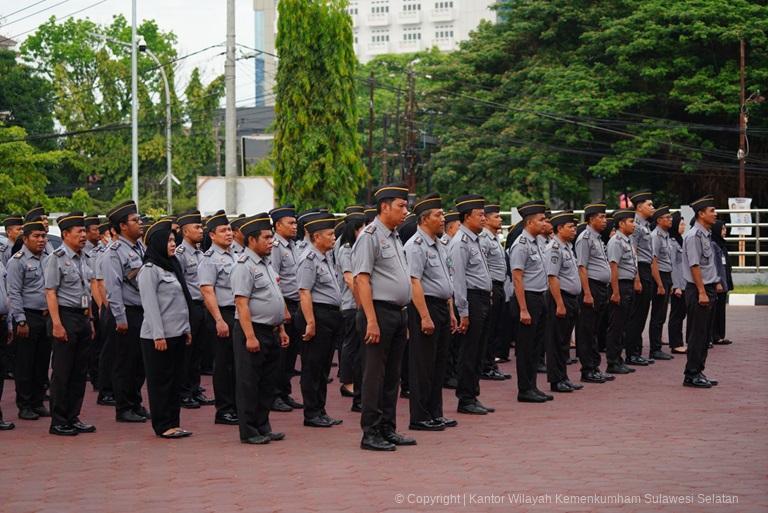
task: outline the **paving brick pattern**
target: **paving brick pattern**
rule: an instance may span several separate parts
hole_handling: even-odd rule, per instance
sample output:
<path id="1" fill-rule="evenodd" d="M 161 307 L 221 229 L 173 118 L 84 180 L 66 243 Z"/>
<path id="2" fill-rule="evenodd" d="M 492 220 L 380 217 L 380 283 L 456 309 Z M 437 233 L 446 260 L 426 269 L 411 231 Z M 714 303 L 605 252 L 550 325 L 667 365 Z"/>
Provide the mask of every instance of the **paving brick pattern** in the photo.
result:
<path id="1" fill-rule="evenodd" d="M 6 418 L 17 423 L 16 431 L 0 432 L 0 513 L 80 512 L 85 513 L 167 513 L 284 511 L 294 513 L 309 511 L 504 511 L 545 513 L 550 511 L 693 512 L 768 512 L 768 423 L 765 416 L 768 399 L 768 308 L 729 307 L 729 335 L 736 344 L 716 347 L 710 352 L 707 373 L 722 383 L 709 391 L 681 387 L 684 358 L 659 363 L 605 385 L 589 384 L 580 392 L 559 395 L 546 405 L 516 403 L 514 381 L 482 383 L 481 401 L 498 409 L 496 413 L 482 417 L 456 415 L 453 393 L 445 390 L 446 413 L 459 420 L 459 427 L 436 433 L 415 433 L 419 445 L 384 454 L 359 450 L 359 415 L 349 412 L 349 399 L 339 397 L 337 379 L 330 386 L 328 413 L 345 420 L 343 425 L 330 429 L 303 428 L 301 413 L 272 414 L 273 427 L 288 434 L 285 440 L 264 446 L 240 445 L 236 427 L 213 425 L 213 407 L 182 411 L 182 426 L 195 432 L 191 439 L 163 440 L 154 436 L 149 425 L 116 424 L 113 409 L 96 405 L 94 392 L 88 391 L 82 418 L 97 425 L 98 433 L 63 439 L 47 434 L 48 419 L 32 422 L 15 419 L 13 383 L 7 381 L 2 406 Z M 612 504 L 563 504 L 563 496 L 578 495 L 604 501 L 615 495 L 640 497 L 641 504 L 630 504 L 631 498 Z M 672 505 L 649 501 L 647 494 L 665 499 L 677 494 L 694 504 Z M 717 499 L 736 495 L 739 504 L 702 504 L 700 494 Z M 398 412 L 401 431 L 407 432 L 407 401 L 401 399 Z M 535 496 L 551 503 L 534 505 L 521 503 Z M 445 501 L 432 506 L 415 503 L 424 500 Z M 578 378 L 577 366 L 569 367 L 571 378 Z M 502 366 L 514 375 L 514 363 Z M 545 377 L 539 375 L 539 387 L 545 389 Z M 519 493 L 516 504 L 508 494 Z"/>

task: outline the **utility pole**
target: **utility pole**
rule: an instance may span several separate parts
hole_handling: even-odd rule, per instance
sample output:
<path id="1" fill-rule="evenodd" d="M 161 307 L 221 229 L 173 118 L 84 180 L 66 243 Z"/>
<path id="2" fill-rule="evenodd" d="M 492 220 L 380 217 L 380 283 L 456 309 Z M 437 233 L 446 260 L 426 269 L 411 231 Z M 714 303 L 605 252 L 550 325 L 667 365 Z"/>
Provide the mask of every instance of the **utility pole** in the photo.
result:
<path id="1" fill-rule="evenodd" d="M 237 192 L 236 188 L 237 166 L 236 115 L 235 46 L 235 0 L 227 0 L 227 22 L 225 76 L 226 105 L 225 120 L 225 155 L 226 199 L 225 206 L 227 214 L 237 214 Z"/>
<path id="2" fill-rule="evenodd" d="M 369 78 L 369 116 L 368 139 L 368 175 L 369 173 L 367 192 L 367 203 L 371 205 L 372 191 L 373 156 L 373 134 L 375 118 L 374 105 L 374 98 L 375 80 L 373 70 L 371 70 Z"/>
<path id="3" fill-rule="evenodd" d="M 132 0 L 132 16 L 131 39 L 131 92 L 132 97 L 131 106 L 131 117 L 132 159 L 131 163 L 132 169 L 132 198 L 138 209 L 139 197 L 139 181 L 138 164 L 138 112 L 137 57 L 137 0 Z"/>
<path id="4" fill-rule="evenodd" d="M 416 181 L 415 171 L 416 165 L 415 131 L 414 127 L 415 107 L 415 77 L 412 68 L 409 68 L 407 75 L 407 85 L 408 83 L 406 110 L 406 138 L 405 157 L 406 161 L 405 178 L 408 188 L 411 194 L 415 193 Z"/>
<path id="5" fill-rule="evenodd" d="M 745 94 L 745 44 L 744 39 L 740 39 L 740 93 L 739 116 L 739 149 L 738 153 L 739 167 L 739 197 L 746 197 L 745 168 L 746 150 L 745 146 L 746 138 L 746 117 Z"/>

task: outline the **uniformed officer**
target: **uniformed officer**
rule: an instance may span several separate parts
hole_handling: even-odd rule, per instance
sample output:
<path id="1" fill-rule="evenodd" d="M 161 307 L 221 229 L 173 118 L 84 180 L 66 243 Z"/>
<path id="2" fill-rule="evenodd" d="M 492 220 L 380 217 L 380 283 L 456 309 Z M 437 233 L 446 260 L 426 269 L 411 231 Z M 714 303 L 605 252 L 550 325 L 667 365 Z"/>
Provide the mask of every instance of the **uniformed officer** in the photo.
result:
<path id="1" fill-rule="evenodd" d="M 445 213 L 445 227 L 444 232 L 441 238 L 446 245 L 460 229 L 461 223 L 459 218 L 459 214 L 456 210 L 451 210 Z"/>
<path id="2" fill-rule="evenodd" d="M 56 219 L 62 234 L 63 243 L 47 260 L 45 266 L 45 284 L 48 309 L 50 316 L 50 332 L 52 339 L 52 367 L 50 391 L 52 417 L 49 432 L 55 435 L 69 436 L 94 432 L 97 428 L 79 420 L 85 389 L 90 348 L 95 332 L 91 310 L 91 284 L 93 277 L 89 255 L 83 249 L 86 243 L 83 212 L 72 212 Z"/>
<path id="3" fill-rule="evenodd" d="M 651 267 L 653 256 L 651 244 L 651 231 L 649 223 L 655 211 L 651 193 L 645 191 L 632 194 L 630 198 L 635 207 L 635 230 L 631 240 L 636 252 L 638 264 L 638 276 L 642 289 L 633 303 L 631 315 L 628 319 L 626 346 L 628 356 L 626 364 L 631 365 L 646 366 L 655 361 L 651 359 L 645 359 L 642 355 L 642 340 L 650 308 L 650 304 L 657 288 L 652 276 Z"/>
<path id="4" fill-rule="evenodd" d="M 141 351 L 140 332 L 143 320 L 143 309 L 136 277 L 143 263 L 145 248 L 141 240 L 143 233 L 143 225 L 135 203 L 130 200 L 113 207 L 107 214 L 117 235 L 117 239 L 111 243 L 100 264 L 102 268 L 109 306 L 115 321 L 113 383 L 116 406 L 116 421 L 121 422 L 145 422 L 149 416 L 147 411 L 142 405 L 141 389 L 143 385 L 145 374 Z"/>
<path id="5" fill-rule="evenodd" d="M 270 262 L 270 254 L 273 249 L 273 236 L 268 213 L 261 213 L 246 220 L 241 227 L 246 248 L 233 268 L 232 275 L 233 291 L 237 308 L 233 342 L 237 381 L 236 388 L 240 438 L 241 442 L 249 444 L 263 444 L 284 439 L 285 434 L 278 432 L 273 432 L 269 420 L 269 412 L 274 399 L 275 381 L 278 371 L 280 348 L 287 347 L 289 340 L 283 326 L 286 307 L 278 283 L 278 277 Z"/>
<path id="6" fill-rule="evenodd" d="M 414 213 L 418 220 L 418 226 L 415 234 L 405 245 L 413 294 L 408 310 L 409 328 L 410 412 L 409 428 L 413 430 L 440 431 L 457 425 L 457 421 L 445 417 L 443 413 L 442 386 L 445 376 L 451 332 L 456 330 L 457 322 L 453 310 L 453 290 L 448 267 L 447 249 L 440 239 L 444 229 L 444 217 L 441 197 L 435 193 L 427 195 L 414 205 Z"/>
<path id="7" fill-rule="evenodd" d="M 275 208 L 269 212 L 274 228 L 274 246 L 269 259 L 279 279 L 279 284 L 287 310 L 286 311 L 284 328 L 289 337 L 289 344 L 287 348 L 280 350 L 280 362 L 275 382 L 276 386 L 275 400 L 272 406 L 273 411 L 287 412 L 304 407 L 292 397 L 292 382 L 296 361 L 301 348 L 301 335 L 294 322 L 299 310 L 299 293 L 297 283 L 297 265 L 299 258 L 299 251 L 296 245 L 297 223 L 295 206 L 288 204 Z"/>
<path id="8" fill-rule="evenodd" d="M 202 357 L 205 347 L 210 345 L 212 336 L 206 317 L 206 311 L 200 287 L 198 273 L 199 266 L 203 256 L 203 251 L 199 248 L 203 238 L 202 218 L 199 211 L 191 210 L 181 214 L 176 218 L 182 237 L 181 244 L 176 247 L 175 256 L 183 271 L 185 282 L 190 295 L 189 314 L 190 331 L 192 339 L 191 344 L 184 353 L 184 380 L 181 393 L 181 407 L 196 409 L 203 405 L 211 405 L 215 402 L 205 395 L 200 384 Z"/>
<path id="9" fill-rule="evenodd" d="M 17 240 L 21 234 L 24 222 L 22 216 L 16 215 L 12 215 L 7 217 L 6 217 L 3 223 L 4 225 L 7 240 L 0 244 L 0 260 L 4 266 L 7 266 L 8 261 L 14 253 L 13 248 Z"/>
<path id="10" fill-rule="evenodd" d="M 547 276 L 540 247 L 536 236 L 543 234 L 546 228 L 546 208 L 541 200 L 535 200 L 520 205 L 517 210 L 523 218 L 523 230 L 520 236 L 514 241 L 510 250 L 509 260 L 520 318 L 516 338 L 516 365 L 518 380 L 518 402 L 542 403 L 554 397 L 539 390 L 536 383 L 539 354 L 538 344 L 543 342 L 545 334 L 546 302 L 544 295 L 547 290 Z"/>
<path id="11" fill-rule="evenodd" d="M 207 224 L 212 243 L 211 248 L 205 252 L 199 266 L 198 272 L 199 284 L 205 305 L 212 319 L 216 336 L 214 343 L 215 363 L 213 381 L 216 411 L 215 423 L 234 425 L 238 424 L 235 391 L 235 374 L 232 338 L 232 331 L 235 319 L 235 308 L 230 275 L 236 259 L 232 251 L 233 233 L 226 215 L 222 209 L 208 219 Z"/>
<path id="12" fill-rule="evenodd" d="M 92 266 L 94 277 L 94 290 L 99 291 L 93 295 L 102 301 L 99 316 L 99 327 L 98 331 L 100 339 L 97 343 L 99 347 L 98 352 L 98 370 L 96 374 L 98 378 L 97 387 L 99 393 L 97 397 L 97 404 L 107 406 L 115 406 L 113 383 L 114 351 L 114 345 L 116 333 L 114 317 L 109 306 L 103 270 L 103 262 L 108 255 L 108 251 L 113 239 L 117 238 L 111 223 L 108 221 L 98 225 L 101 236 L 101 241 L 93 257 Z"/>
<path id="13" fill-rule="evenodd" d="M 449 344 L 448 357 L 443 387 L 449 389 L 456 389 L 457 384 L 459 345 L 460 334 L 456 331 L 451 334 Z M 446 252 L 449 243 L 459 230 L 461 225 L 458 212 L 453 210 L 445 213 L 445 228 L 440 240 L 446 247 Z M 454 304 L 453 308 L 454 316 L 459 318 Z"/>
<path id="14" fill-rule="evenodd" d="M 36 205 L 25 214 L 24 223 L 38 220 L 43 224 L 46 235 L 46 237 L 49 230 L 48 214 L 41 205 Z M 50 240 L 47 240 L 42 254 L 46 257 L 53 252 L 54 248 Z"/>
<path id="15" fill-rule="evenodd" d="M 95 273 L 90 285 L 92 290 L 91 316 L 93 317 L 94 333 L 93 339 L 89 345 L 88 356 L 87 374 L 95 391 L 98 387 L 98 357 L 100 353 L 102 345 L 103 335 L 100 331 L 100 315 L 101 307 L 106 301 L 106 294 L 100 296 L 101 288 L 95 279 Z M 86 241 L 83 250 L 88 256 L 88 264 L 93 274 L 97 256 L 103 248 L 99 229 L 100 220 L 98 214 L 84 215 L 85 233 Z"/>
<path id="16" fill-rule="evenodd" d="M 100 241 L 100 235 L 99 228 L 100 220 L 98 214 L 91 214 L 84 217 L 85 223 L 85 229 L 86 243 L 83 249 L 90 257 L 92 251 L 97 247 Z"/>
<path id="17" fill-rule="evenodd" d="M 367 206 L 364 210 L 365 221 L 366 225 L 370 224 L 373 222 L 377 215 L 377 208 L 374 206 Z"/>
<path id="18" fill-rule="evenodd" d="M 615 234 L 610 240 L 607 247 L 607 253 L 611 271 L 611 289 L 608 324 L 606 338 L 606 358 L 608 363 L 607 372 L 613 374 L 628 374 L 635 371 L 626 365 L 621 352 L 626 351 L 627 358 L 631 355 L 630 348 L 626 345 L 629 338 L 629 327 L 627 323 L 633 309 L 633 303 L 638 300 L 641 286 L 638 276 L 637 258 L 630 239 L 635 229 L 635 215 L 630 209 L 619 209 L 613 213 L 613 218 L 617 228 Z"/>
<path id="19" fill-rule="evenodd" d="M 580 389 L 584 386 L 570 381 L 567 372 L 567 364 L 570 358 L 570 338 L 579 314 L 579 299 L 581 292 L 581 283 L 579 278 L 576 259 L 572 245 L 575 238 L 576 220 L 572 211 L 566 210 L 554 215 L 549 219 L 554 231 L 552 244 L 544 256 L 548 278 L 549 292 L 548 297 L 546 330 L 547 372 L 551 390 L 557 392 L 570 392 Z"/>
<path id="20" fill-rule="evenodd" d="M 8 298 L 6 288 L 6 280 L 7 272 L 4 264 L 0 261 L 0 341 L 5 341 L 8 337 L 8 317 L 9 313 L 8 302 Z M 0 350 L 0 402 L 2 398 L 7 369 L 5 367 L 7 361 Z M 15 423 L 3 420 L 2 408 L 0 410 L 0 431 L 7 431 L 15 428 Z M 7 348 L 8 344 L 0 343 L 3 348 Z"/>
<path id="21" fill-rule="evenodd" d="M 459 230 L 448 245 L 449 266 L 452 273 L 454 290 L 454 301 L 459 317 L 457 331 L 460 335 L 457 369 L 458 374 L 456 393 L 459 413 L 482 415 L 495 411 L 492 407 L 484 406 L 478 399 L 480 392 L 479 380 L 484 352 L 484 345 L 491 304 L 492 282 L 485 256 L 480 245 L 479 236 L 485 223 L 485 201 L 483 197 L 475 194 L 456 197 L 456 206 L 461 222 Z"/>
<path id="22" fill-rule="evenodd" d="M 656 360 L 668 360 L 673 359 L 672 355 L 662 351 L 662 332 L 667 316 L 669 301 L 672 290 L 672 250 L 669 230 L 672 224 L 672 217 L 668 206 L 663 206 L 655 210 L 652 218 L 656 226 L 651 235 L 653 257 L 651 266 L 652 276 L 655 283 L 655 292 L 652 299 L 649 328 L 650 349 L 649 358 Z"/>
<path id="23" fill-rule="evenodd" d="M 361 425 L 363 432 L 361 449 L 393 451 L 399 445 L 416 445 L 415 440 L 396 433 L 396 412 L 401 365 L 407 336 L 407 305 L 411 299 L 411 287 L 407 262 L 402 244 L 395 229 L 406 218 L 408 190 L 405 184 L 390 184 L 379 187 L 374 194 L 377 204 L 377 217 L 363 231 L 355 243 L 352 257 L 355 288 L 361 307 L 358 313 L 358 329 L 364 342 L 364 368 L 363 372 Z"/>
<path id="24" fill-rule="evenodd" d="M 400 398 L 410 398 L 410 385 L 409 381 L 410 377 L 409 366 L 409 352 L 410 332 L 404 349 L 400 377 L 401 375 Z M 399 237 L 402 244 L 405 245 L 408 241 L 416 232 L 417 226 L 416 217 L 413 213 L 409 213 L 404 220 L 396 229 Z"/>
<path id="25" fill-rule="evenodd" d="M 336 269 L 329 255 L 335 242 L 334 231 L 335 220 L 332 215 L 319 213 L 306 218 L 304 227 L 310 237 L 310 246 L 297 263 L 297 277 L 301 308 L 296 321 L 296 326 L 302 338 L 302 361 L 301 388 L 304 401 L 304 425 L 311 427 L 331 427 L 343 421 L 329 417 L 326 411 L 327 383 L 335 342 L 342 337 L 341 292 Z"/>
<path id="26" fill-rule="evenodd" d="M 577 323 L 576 334 L 576 347 L 581 366 L 581 381 L 593 383 L 604 383 L 615 378 L 609 374 L 602 373 L 599 368 L 601 359 L 598 349 L 598 331 L 602 321 L 607 312 L 611 273 L 601 235 L 607 224 L 606 211 L 606 204 L 599 202 L 584 206 L 586 226 L 575 242 L 575 250 L 583 294 L 581 301 L 580 315 Z"/>
<path id="27" fill-rule="evenodd" d="M 24 223 L 22 233 L 23 245 L 21 250 L 15 253 L 9 261 L 7 272 L 7 291 L 15 337 L 15 361 L 16 403 L 19 410 L 19 418 L 25 420 L 36 420 L 41 416 L 46 417 L 51 414 L 43 404 L 50 360 L 51 346 L 46 327 L 46 320 L 48 313 L 44 287 L 44 269 L 43 264 L 44 252 L 47 241 L 45 226 L 40 219 Z"/>
<path id="28" fill-rule="evenodd" d="M 682 265 L 683 259 L 683 235 L 686 226 L 679 211 L 672 214 L 672 223 L 669 231 L 672 260 L 672 292 L 670 298 L 670 306 L 669 319 L 667 326 L 669 347 L 671 352 L 677 354 L 685 354 L 687 350 L 683 338 L 683 321 L 686 315 L 686 309 L 684 293 L 686 286 L 686 282 L 684 278 Z"/>
<path id="29" fill-rule="evenodd" d="M 684 386 L 707 388 L 717 385 L 718 381 L 707 377 L 704 373 L 712 327 L 711 318 L 716 297 L 716 286 L 720 279 L 717 272 L 711 238 L 711 229 L 717 218 L 713 196 L 706 196 L 690 203 L 695 215 L 695 224 L 683 237 L 683 272 L 686 283 L 685 295 L 688 321 L 686 333 L 687 351 L 687 360 L 684 375 Z"/>
<path id="30" fill-rule="evenodd" d="M 237 255 L 241 254 L 244 250 L 244 238 L 240 230 L 241 226 L 246 220 L 245 214 L 241 214 L 231 221 L 230 225 L 232 229 L 233 233 L 233 240 L 231 249 L 232 249 L 233 254 Z"/>
<path id="31" fill-rule="evenodd" d="M 297 216 L 297 233 L 295 241 L 295 245 L 297 256 L 300 257 L 308 248 L 310 244 L 309 239 L 309 234 L 304 229 L 304 223 L 310 215 L 320 212 L 320 208 L 312 208 L 301 212 Z"/>
<path id="32" fill-rule="evenodd" d="M 502 218 L 500 212 L 500 204 L 485 204 L 485 211 L 486 222 L 479 236 L 479 243 L 487 263 L 492 282 L 491 308 L 489 314 L 484 343 L 485 351 L 483 357 L 481 379 L 494 380 L 500 380 L 511 379 L 510 375 L 502 373 L 495 361 L 497 350 L 495 343 L 503 327 L 506 323 L 502 321 L 502 316 L 506 303 L 506 296 L 504 287 L 507 276 L 507 269 L 506 256 L 499 240 L 498 235 L 502 227 Z"/>
<path id="33" fill-rule="evenodd" d="M 146 368 L 147 389 L 152 416 L 152 426 L 156 435 L 163 438 L 180 438 L 190 436 L 191 432 L 180 428 L 180 398 L 185 378 L 185 350 L 192 342 L 189 309 L 191 298 L 180 263 L 175 256 L 176 245 L 171 220 L 166 218 L 156 222 L 147 229 L 144 238 L 146 249 L 145 262 L 138 275 L 138 280 L 144 315 L 141 327 L 141 348 Z"/>

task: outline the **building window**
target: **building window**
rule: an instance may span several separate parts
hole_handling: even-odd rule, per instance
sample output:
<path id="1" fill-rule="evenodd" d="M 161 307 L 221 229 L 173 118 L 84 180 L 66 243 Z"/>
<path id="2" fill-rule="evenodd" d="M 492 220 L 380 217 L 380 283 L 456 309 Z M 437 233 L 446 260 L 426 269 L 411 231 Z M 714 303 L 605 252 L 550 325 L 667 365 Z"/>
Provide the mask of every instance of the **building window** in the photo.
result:
<path id="1" fill-rule="evenodd" d="M 442 40 L 453 39 L 454 35 L 453 25 L 445 25 L 441 26 L 437 26 L 435 33 L 435 39 Z"/>
<path id="2" fill-rule="evenodd" d="M 440 0 L 435 2 L 435 9 L 438 10 L 449 9 L 453 8 L 454 4 L 453 0 Z"/>
<path id="3" fill-rule="evenodd" d="M 389 12 L 389 5 L 388 1 L 374 1 L 371 7 L 371 14 L 385 14 Z"/>
<path id="4" fill-rule="evenodd" d="M 421 35 L 420 28 L 416 27 L 412 28 L 407 28 L 403 30 L 403 41 L 417 41 L 421 40 Z"/>
<path id="5" fill-rule="evenodd" d="M 408 13 L 413 12 L 420 11 L 421 9 L 421 4 L 419 3 L 405 3 L 403 6 L 403 11 Z"/>
<path id="6" fill-rule="evenodd" d="M 347 13 L 352 16 L 354 16 L 358 14 L 358 8 L 356 5 L 348 8 L 347 9 Z"/>
<path id="7" fill-rule="evenodd" d="M 375 44 L 380 43 L 385 43 L 389 42 L 389 32 L 386 30 L 378 30 L 372 32 L 371 38 L 371 42 Z"/>

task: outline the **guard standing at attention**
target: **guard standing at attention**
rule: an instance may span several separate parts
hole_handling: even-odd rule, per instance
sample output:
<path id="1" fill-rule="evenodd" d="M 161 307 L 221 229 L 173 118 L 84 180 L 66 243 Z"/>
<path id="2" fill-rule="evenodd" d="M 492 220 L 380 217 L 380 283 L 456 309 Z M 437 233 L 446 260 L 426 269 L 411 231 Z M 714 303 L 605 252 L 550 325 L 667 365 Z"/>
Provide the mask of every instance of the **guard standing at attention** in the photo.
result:
<path id="1" fill-rule="evenodd" d="M 667 318 L 667 311 L 673 286 L 672 277 L 672 251 L 671 240 L 669 231 L 672 225 L 672 216 L 668 206 L 663 206 L 655 210 L 652 218 L 656 225 L 651 235 L 653 260 L 651 265 L 652 275 L 656 286 L 651 305 L 649 329 L 650 349 L 649 358 L 656 360 L 670 360 L 675 358 L 662 350 L 662 335 L 663 327 Z"/>
<path id="2" fill-rule="evenodd" d="M 3 221 L 7 239 L 4 243 L 0 244 L 0 259 L 3 265 L 7 267 L 8 261 L 13 254 L 14 254 L 13 249 L 18 239 L 22 232 L 24 221 L 21 215 L 12 215 L 5 218 L 4 223 Z"/>
<path id="3" fill-rule="evenodd" d="M 629 196 L 635 207 L 635 229 L 631 240 L 636 252 L 638 267 L 638 278 L 642 288 L 633 302 L 631 315 L 627 320 L 626 345 L 627 365 L 646 366 L 656 361 L 642 357 L 643 334 L 648 318 L 651 302 L 656 290 L 656 285 L 652 276 L 651 265 L 653 258 L 651 239 L 650 220 L 655 210 L 650 192 L 639 192 Z"/>

